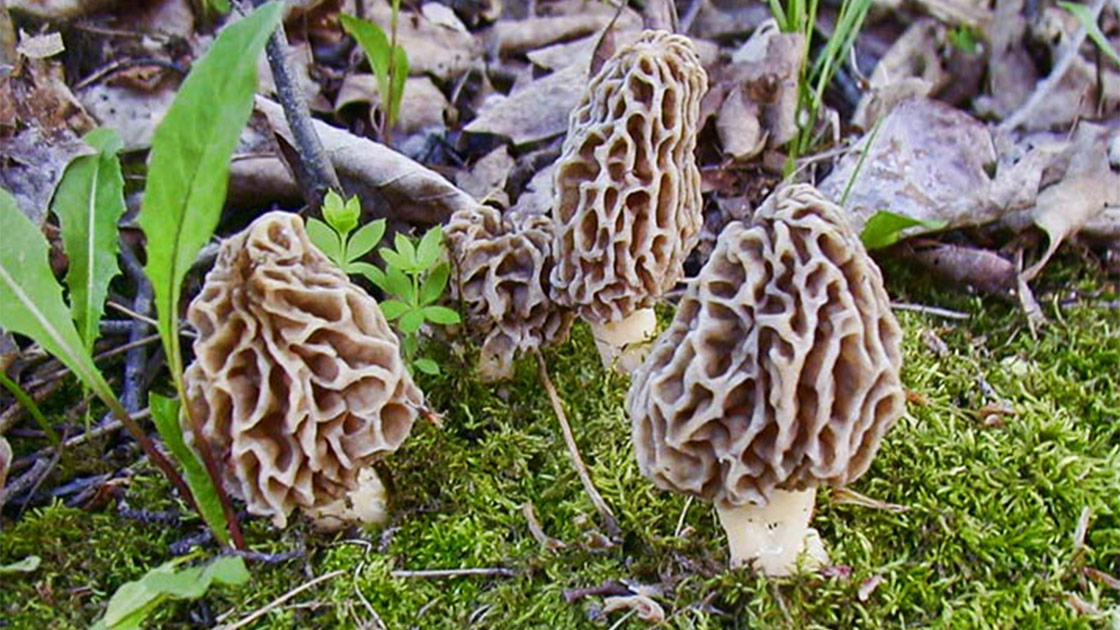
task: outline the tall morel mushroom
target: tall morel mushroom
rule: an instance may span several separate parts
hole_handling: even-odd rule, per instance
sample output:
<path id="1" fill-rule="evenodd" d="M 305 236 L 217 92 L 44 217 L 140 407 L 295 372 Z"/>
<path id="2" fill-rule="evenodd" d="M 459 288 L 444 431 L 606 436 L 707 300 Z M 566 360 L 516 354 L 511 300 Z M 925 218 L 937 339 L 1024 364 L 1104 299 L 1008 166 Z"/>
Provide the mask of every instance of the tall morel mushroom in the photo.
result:
<path id="1" fill-rule="evenodd" d="M 733 222 L 721 233 L 713 254 L 683 298 L 671 327 L 659 338 L 647 362 L 635 373 L 627 401 L 636 453 L 642 472 L 659 486 L 713 501 L 729 538 L 733 566 L 749 561 L 769 575 L 790 574 L 803 549 L 815 563 L 828 561 L 819 537 L 809 526 L 817 485 L 846 485 L 866 471 L 886 431 L 905 409 L 900 377 L 900 328 L 892 313 L 879 270 L 833 204 L 808 185 L 795 185 L 779 191 L 760 206 L 751 226 Z"/>
<path id="2" fill-rule="evenodd" d="M 696 142 L 700 101 L 707 88 L 707 78 L 692 44 L 686 37 L 650 30 L 608 60 L 590 83 L 578 107 L 571 114 L 568 134 L 555 170 L 553 213 L 556 229 L 554 252 L 557 262 L 551 273 L 553 300 L 574 309 L 593 327 L 605 364 L 611 363 L 625 346 L 643 341 L 653 333 L 656 323 L 651 307 L 652 300 L 674 286 L 683 274 L 683 261 L 697 241 L 701 220 L 700 175 L 693 154 Z"/>
<path id="3" fill-rule="evenodd" d="M 204 433 L 191 439 L 207 439 L 214 453 L 225 459 L 226 484 L 231 492 L 245 500 L 251 513 L 271 517 L 276 526 L 285 527 L 289 513 L 296 507 L 330 527 L 340 520 L 375 520 L 385 497 L 377 495 L 381 483 L 369 465 L 397 449 L 408 435 L 423 399 L 400 358 L 398 342 L 375 301 L 312 245 L 297 214 L 270 212 L 225 242 L 200 294 L 190 305 L 187 318 L 199 333 L 194 345 L 195 360 L 185 372 L 188 402 Z"/>
<path id="4" fill-rule="evenodd" d="M 457 211 L 452 216 L 445 231 L 455 265 L 455 278 L 452 283 L 452 296 L 462 302 L 466 312 L 468 326 L 485 337 L 481 350 L 478 369 L 484 380 L 499 380 L 512 377 L 514 354 L 566 339 L 574 316 L 569 310 L 558 308 L 548 295 L 548 277 L 551 269 L 552 223 L 548 217 L 534 214 L 511 217 L 488 205 L 480 205 L 475 208 Z"/>

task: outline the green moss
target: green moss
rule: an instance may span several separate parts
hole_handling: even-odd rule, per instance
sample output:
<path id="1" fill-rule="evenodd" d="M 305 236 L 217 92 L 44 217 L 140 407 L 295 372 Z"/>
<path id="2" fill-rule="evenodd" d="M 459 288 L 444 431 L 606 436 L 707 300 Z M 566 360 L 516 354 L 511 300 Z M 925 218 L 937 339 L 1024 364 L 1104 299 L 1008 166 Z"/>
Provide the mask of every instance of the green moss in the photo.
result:
<path id="1" fill-rule="evenodd" d="M 576 326 L 572 343 L 545 355 L 595 483 L 619 519 L 624 539 L 610 547 L 597 546 L 599 519 L 575 475 L 532 357 L 520 360 L 512 383 L 484 386 L 468 373 L 473 358 L 448 348 L 428 348 L 445 373 L 420 379 L 434 406 L 445 413 L 442 428 L 420 421 L 403 449 L 378 466 L 394 492 L 392 520 L 385 529 L 317 537 L 297 527 L 278 533 L 260 519 L 249 522 L 249 541 L 258 550 L 279 551 L 305 545 L 307 558 L 271 566 L 252 565 L 254 580 L 246 587 L 219 590 L 205 599 L 209 610 L 235 620 L 315 576 L 342 569 L 343 574 L 293 598 L 250 628 L 360 628 L 369 626 L 373 610 L 388 628 L 602 628 L 599 596 L 568 603 L 563 591 L 623 580 L 663 585 L 668 628 L 1091 628 L 1108 623 L 1077 614 L 1065 601 L 1071 592 L 1114 617 L 1120 616 L 1120 594 L 1083 577 L 1083 566 L 1120 576 L 1120 319 L 1109 309 L 1055 306 L 1048 290 L 1116 291 L 1093 270 L 1065 259 L 1041 280 L 1040 300 L 1052 321 L 1032 337 L 1015 305 L 932 289 L 930 279 L 905 266 L 888 265 L 888 285 L 898 300 L 956 308 L 972 316 L 961 322 L 910 312 L 899 315 L 905 332 L 904 382 L 916 400 L 886 439 L 878 458 L 853 490 L 907 509 L 897 513 L 837 502 L 820 492 L 815 521 L 836 564 L 851 568 L 850 577 L 801 576 L 771 581 L 741 571 L 727 572 L 724 539 L 709 505 L 655 489 L 636 469 L 623 408 L 627 379 L 603 372 L 586 326 Z M 5 580 L 1 608 L 13 627 L 85 627 L 117 585 L 168 559 L 167 543 L 188 533 L 129 523 L 110 515 L 53 507 L 31 513 L 4 532 L 0 560 L 8 563 L 34 551 L 45 559 L 38 573 Z M 509 567 L 515 577 L 394 578 L 393 570 Z M 132 482 L 129 502 L 156 510 L 167 503 L 164 482 L 147 473 Z M 531 502 L 545 532 L 568 546 L 548 552 L 531 536 L 520 506 Z M 187 627 L 199 604 L 180 604 L 162 613 L 159 627 Z M 1093 514 L 1083 550 L 1075 554 L 1074 533 L 1083 508 Z M 930 345 L 935 335 L 948 350 L 940 355 Z M 650 627 L 632 617 L 621 628 Z M 999 406 L 1011 413 L 990 415 Z"/>

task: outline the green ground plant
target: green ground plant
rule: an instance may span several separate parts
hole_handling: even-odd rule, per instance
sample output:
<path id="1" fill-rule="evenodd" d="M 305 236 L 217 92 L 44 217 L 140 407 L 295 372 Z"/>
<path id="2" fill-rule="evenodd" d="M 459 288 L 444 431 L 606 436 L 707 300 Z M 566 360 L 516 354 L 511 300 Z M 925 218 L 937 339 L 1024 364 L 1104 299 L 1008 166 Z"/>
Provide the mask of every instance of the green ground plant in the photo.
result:
<path id="1" fill-rule="evenodd" d="M 400 0 L 391 0 L 391 22 L 389 35 L 378 25 L 362 18 L 344 14 L 340 16 L 343 28 L 355 39 L 364 52 L 378 83 L 378 91 L 381 98 L 383 117 L 382 135 L 387 136 L 389 130 L 397 121 L 409 68 L 408 56 L 404 48 L 397 44 L 397 31 L 399 15 Z"/>

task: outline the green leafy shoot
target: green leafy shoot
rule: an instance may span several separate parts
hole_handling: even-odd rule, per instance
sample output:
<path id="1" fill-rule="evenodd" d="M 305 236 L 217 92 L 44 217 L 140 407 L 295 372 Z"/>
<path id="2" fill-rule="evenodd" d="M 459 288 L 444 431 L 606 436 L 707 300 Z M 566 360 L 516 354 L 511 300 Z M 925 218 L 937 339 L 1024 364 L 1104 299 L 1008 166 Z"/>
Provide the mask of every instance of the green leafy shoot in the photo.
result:
<path id="1" fill-rule="evenodd" d="M 45 236 L 17 206 L 14 197 L 0 188 L 0 234 L 4 234 L 4 246 L 0 248 L 0 328 L 29 337 L 70 369 L 80 382 L 104 402 L 138 442 L 151 459 L 187 499 L 192 496 L 186 484 L 163 455 L 154 446 L 117 398 L 88 353 L 62 298 L 62 288 L 53 274 L 48 261 L 48 246 Z"/>
<path id="2" fill-rule="evenodd" d="M 111 129 L 99 128 L 90 131 L 83 139 L 96 153 L 77 157 L 69 164 L 53 198 L 51 209 L 58 218 L 62 242 L 69 261 L 66 283 L 68 287 L 72 315 L 87 352 L 91 351 L 96 340 L 110 281 L 120 272 L 117 263 L 118 239 L 118 222 L 125 209 L 121 168 L 116 153 L 124 146 L 120 136 Z"/>
<path id="3" fill-rule="evenodd" d="M 357 17 L 344 14 L 340 16 L 344 30 L 356 40 L 364 52 L 378 83 L 378 89 L 385 115 L 385 128 L 392 127 L 398 118 L 405 82 L 409 72 L 409 63 L 406 51 L 390 39 L 379 25 Z M 394 0 L 394 6 L 392 32 L 395 41 L 396 16 L 399 8 L 399 0 Z"/>
<path id="4" fill-rule="evenodd" d="M 948 224 L 944 221 L 924 221 L 891 212 L 880 210 L 869 219 L 862 230 L 860 237 L 865 247 L 870 250 L 883 248 L 894 244 L 902 238 L 902 232 L 906 229 L 919 226 L 934 230 L 942 229 Z"/>
<path id="5" fill-rule="evenodd" d="M 1114 50 L 1094 19 L 1090 8 L 1086 5 L 1063 1 L 1058 3 L 1062 8 L 1068 11 L 1078 19 L 1086 30 L 1088 36 L 1104 54 L 1114 61 L 1116 64 L 1120 64 L 1120 53 Z"/>
<path id="6" fill-rule="evenodd" d="M 18 384 L 8 377 L 4 371 L 0 369 L 0 383 L 16 400 L 27 411 L 46 434 L 51 443 L 57 448 L 61 448 L 61 440 L 57 434 L 53 429 L 32 397 L 27 394 Z"/>
<path id="7" fill-rule="evenodd" d="M 951 28 L 947 34 L 949 43 L 955 48 L 967 54 L 977 54 L 979 47 L 979 34 L 973 29 L 964 25 L 961 25 Z"/>
<path id="8" fill-rule="evenodd" d="M 360 262 L 360 258 L 369 253 L 381 240 L 386 229 L 385 218 L 373 221 L 363 226 L 351 235 L 358 222 L 360 215 L 360 205 L 357 197 L 352 197 L 344 203 L 339 195 L 330 190 L 324 198 L 323 213 L 326 223 L 317 219 L 307 220 L 307 231 L 312 243 L 347 274 L 363 274 L 374 266 L 368 263 Z"/>
<path id="9" fill-rule="evenodd" d="M 104 616 L 90 630 L 139 630 L 149 615 L 168 599 L 199 599 L 213 584 L 240 585 L 245 583 L 251 578 L 242 558 L 230 556 L 219 557 L 208 565 L 181 569 L 175 568 L 187 560 L 190 556 L 173 560 L 150 570 L 138 580 L 122 584 L 110 599 Z"/>
<path id="10" fill-rule="evenodd" d="M 383 314 L 389 321 L 395 321 L 402 335 L 402 345 L 406 359 L 413 368 L 427 374 L 439 374 L 439 366 L 432 360 L 415 356 L 419 343 L 418 332 L 425 322 L 441 325 L 460 324 L 461 318 L 456 311 L 437 304 L 447 286 L 450 276 L 450 266 L 443 258 L 443 232 L 439 225 L 427 231 L 416 245 L 407 236 L 398 233 L 394 240 L 394 248 L 383 247 L 378 252 L 387 265 L 383 271 L 371 265 L 362 273 L 389 297 L 380 303 Z"/>
<path id="11" fill-rule="evenodd" d="M 170 373 L 181 401 L 186 399 L 182 374 L 183 364 L 178 326 L 181 285 L 197 255 L 216 229 L 225 200 L 230 158 L 251 111 L 257 84 L 257 62 L 270 35 L 280 23 L 285 3 L 273 1 L 258 8 L 243 19 L 224 28 L 205 55 L 193 67 L 153 137 L 147 183 L 139 221 L 147 240 L 147 273 L 152 283 L 158 323 Z M 217 465 L 204 440 L 199 442 L 199 450 L 228 518 L 234 514 L 221 489 Z M 235 519 L 227 518 L 234 541 L 240 545 L 240 530 Z M 184 407 L 190 426 L 197 426 L 188 406 Z"/>
<path id="12" fill-rule="evenodd" d="M 884 117 L 880 117 L 875 123 L 863 146 L 860 150 L 860 155 L 852 174 L 845 186 L 839 202 L 840 207 L 845 207 L 855 184 L 863 167 L 880 130 Z"/>
<path id="13" fill-rule="evenodd" d="M 228 524 L 217 492 L 209 477 L 203 464 L 185 442 L 179 422 L 179 401 L 153 392 L 149 394 L 149 406 L 152 420 L 168 448 L 180 463 L 183 469 L 185 480 L 192 492 L 201 515 L 216 537 L 224 546 L 229 544 Z"/>

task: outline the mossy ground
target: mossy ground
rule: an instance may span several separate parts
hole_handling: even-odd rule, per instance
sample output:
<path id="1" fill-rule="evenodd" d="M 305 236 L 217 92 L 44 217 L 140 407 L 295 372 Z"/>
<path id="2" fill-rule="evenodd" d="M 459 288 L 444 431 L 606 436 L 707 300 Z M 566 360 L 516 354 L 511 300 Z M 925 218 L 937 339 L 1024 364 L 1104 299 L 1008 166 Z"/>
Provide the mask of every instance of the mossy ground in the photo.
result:
<path id="1" fill-rule="evenodd" d="M 871 469 L 852 487 L 857 493 L 907 508 L 899 513 L 834 501 L 820 492 L 815 522 L 836 564 L 850 568 L 850 574 L 769 580 L 723 569 L 727 560 L 721 533 L 711 507 L 655 488 L 640 475 L 633 459 L 623 404 L 627 381 L 602 371 L 586 328 L 577 326 L 572 343 L 545 355 L 596 484 L 619 518 L 625 540 L 611 548 L 596 544 L 598 519 L 568 460 L 558 426 L 531 357 L 521 361 L 515 381 L 499 387 L 481 385 L 468 374 L 469 357 L 447 348 L 441 356 L 446 375 L 421 380 L 434 406 L 446 413 L 442 429 L 419 422 L 406 446 L 383 465 L 395 493 L 394 518 L 386 529 L 318 537 L 297 527 L 279 533 L 258 519 L 248 526 L 253 548 L 272 552 L 306 546 L 305 557 L 277 565 L 252 565 L 254 578 L 247 586 L 217 589 L 203 601 L 166 606 L 151 627 L 201 627 L 197 620 L 226 613 L 232 621 L 317 575 L 341 568 L 345 574 L 301 594 L 248 628 L 376 628 L 371 609 L 390 628 L 606 628 L 620 621 L 624 612 L 601 616 L 597 595 L 568 604 L 563 591 L 617 580 L 662 585 L 666 628 L 1086 628 L 1120 626 L 1120 593 L 1085 575 L 1084 566 L 1120 577 L 1120 320 L 1114 310 L 1091 305 L 1059 306 L 1055 300 L 1071 291 L 1104 292 L 1098 299 L 1116 299 L 1116 286 L 1077 259 L 1065 259 L 1041 280 L 1044 309 L 1052 321 L 1033 338 L 1015 306 L 930 288 L 931 278 L 895 264 L 888 267 L 888 287 L 895 299 L 954 308 L 972 315 L 961 322 L 912 312 L 899 313 L 905 333 L 904 385 L 914 393 L 908 415 L 892 429 Z M 168 543 L 198 530 L 124 521 L 111 511 L 87 512 L 56 505 L 27 512 L 18 522 L 4 522 L 0 564 L 37 553 L 44 561 L 36 573 L 2 578 L 0 625 L 10 628 L 83 628 L 96 619 L 114 588 L 170 558 Z M 127 495 L 132 506 L 159 510 L 169 506 L 166 483 L 147 469 L 133 477 Z M 516 577 L 394 578 L 392 570 L 503 567 L 516 571 Z M 562 551 L 546 551 L 530 534 L 521 506 L 531 502 L 546 533 L 568 544 Z M 1075 529 L 1084 508 L 1092 515 L 1082 551 L 1075 551 Z M 1103 613 L 1099 617 L 1077 612 L 1068 602 L 1071 593 Z M 643 628 L 651 625 L 632 616 L 618 628 Z M 1012 413 L 990 415 L 983 410 L 1003 405 Z"/>

